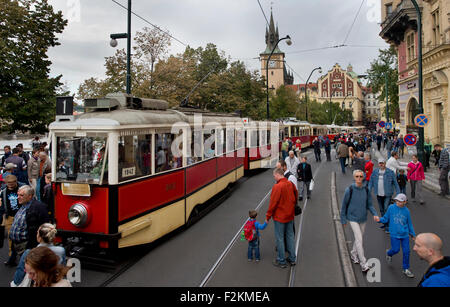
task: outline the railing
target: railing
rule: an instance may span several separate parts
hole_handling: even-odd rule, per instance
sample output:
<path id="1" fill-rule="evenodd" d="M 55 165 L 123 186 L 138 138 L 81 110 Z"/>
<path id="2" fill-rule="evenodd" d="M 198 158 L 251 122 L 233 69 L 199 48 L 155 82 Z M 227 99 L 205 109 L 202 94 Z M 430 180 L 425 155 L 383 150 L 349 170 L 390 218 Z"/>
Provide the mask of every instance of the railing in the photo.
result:
<path id="1" fill-rule="evenodd" d="M 413 3 L 409 0 L 403 0 L 390 14 L 386 16 L 386 18 L 381 24 L 382 29 L 384 29 L 386 25 L 387 25 L 398 15 L 404 10 L 411 10 L 415 13 L 415 9 Z"/>

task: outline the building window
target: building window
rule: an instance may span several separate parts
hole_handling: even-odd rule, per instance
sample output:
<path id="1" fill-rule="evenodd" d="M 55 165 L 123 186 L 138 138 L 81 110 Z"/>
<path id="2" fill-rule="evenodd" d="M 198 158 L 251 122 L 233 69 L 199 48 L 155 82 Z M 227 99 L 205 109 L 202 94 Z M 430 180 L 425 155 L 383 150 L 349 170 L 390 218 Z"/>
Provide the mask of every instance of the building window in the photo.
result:
<path id="1" fill-rule="evenodd" d="M 438 9 L 432 13 L 433 31 L 433 41 L 434 45 L 439 45 L 440 43 L 440 34 L 439 15 L 439 9 Z"/>
<path id="2" fill-rule="evenodd" d="M 407 41 L 407 51 L 408 61 L 413 61 L 411 60 L 415 59 L 415 32 L 411 32 L 413 33 L 408 34 L 406 39 Z"/>
<path id="3" fill-rule="evenodd" d="M 393 8 L 392 3 L 388 3 L 390 4 L 386 4 L 386 15 L 387 17 L 391 15 L 393 10 Z"/>
<path id="4" fill-rule="evenodd" d="M 353 92 L 352 91 L 348 91 L 348 96 L 352 96 L 353 94 Z"/>

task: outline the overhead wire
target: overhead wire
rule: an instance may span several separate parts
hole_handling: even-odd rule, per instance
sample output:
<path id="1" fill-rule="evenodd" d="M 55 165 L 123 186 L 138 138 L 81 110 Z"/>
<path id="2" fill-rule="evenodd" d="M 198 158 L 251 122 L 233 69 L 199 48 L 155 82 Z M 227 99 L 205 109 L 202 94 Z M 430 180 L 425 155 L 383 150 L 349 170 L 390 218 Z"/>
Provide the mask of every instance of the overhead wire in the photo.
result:
<path id="1" fill-rule="evenodd" d="M 366 0 L 362 0 L 361 4 L 356 15 L 350 28 L 347 34 L 343 43 L 341 44 L 344 45 L 345 45 L 350 34 L 357 19 L 357 17 L 358 17 L 363 5 L 365 1 Z"/>

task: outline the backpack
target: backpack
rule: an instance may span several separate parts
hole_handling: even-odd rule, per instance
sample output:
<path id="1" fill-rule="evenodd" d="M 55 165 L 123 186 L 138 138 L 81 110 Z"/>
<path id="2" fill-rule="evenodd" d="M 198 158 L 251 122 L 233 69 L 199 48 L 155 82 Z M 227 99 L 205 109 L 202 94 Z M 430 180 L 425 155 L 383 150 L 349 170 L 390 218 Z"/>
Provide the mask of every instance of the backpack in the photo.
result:
<path id="1" fill-rule="evenodd" d="M 246 240 L 249 241 L 249 242 L 254 240 L 257 239 L 257 234 L 255 224 L 256 220 L 248 220 L 244 226 L 243 235 Z"/>

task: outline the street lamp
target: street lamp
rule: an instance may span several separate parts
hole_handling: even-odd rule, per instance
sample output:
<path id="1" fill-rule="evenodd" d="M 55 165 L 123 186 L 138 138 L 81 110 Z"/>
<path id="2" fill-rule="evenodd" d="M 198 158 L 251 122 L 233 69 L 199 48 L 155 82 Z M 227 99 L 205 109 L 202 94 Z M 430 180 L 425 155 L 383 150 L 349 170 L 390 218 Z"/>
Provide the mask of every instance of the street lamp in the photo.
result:
<path id="1" fill-rule="evenodd" d="M 321 67 L 316 67 L 318 68 L 313 69 L 310 74 L 306 82 L 305 89 L 305 95 L 306 111 L 306 121 L 308 121 L 308 106 L 307 89 L 309 80 L 315 70 L 319 70 L 319 73 L 322 73 L 322 71 Z"/>
<path id="2" fill-rule="evenodd" d="M 266 85 L 267 95 L 267 120 L 270 120 L 269 105 L 269 82 L 268 73 L 269 61 L 274 52 L 278 45 L 280 41 L 284 40 L 288 40 L 286 42 L 288 46 L 292 45 L 291 37 L 288 35 L 287 36 L 278 40 L 271 52 L 271 53 L 268 58 L 266 64 L 266 79 L 267 87 Z"/>
<path id="3" fill-rule="evenodd" d="M 111 34 L 110 36 L 111 40 L 110 42 L 110 46 L 114 48 L 118 45 L 117 39 L 122 39 L 126 38 L 127 40 L 127 65 L 126 86 L 126 92 L 127 94 L 131 94 L 131 58 L 130 60 L 131 52 L 131 0 L 128 0 L 128 32 L 126 33 Z"/>

